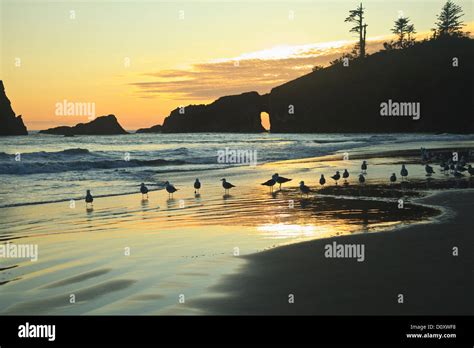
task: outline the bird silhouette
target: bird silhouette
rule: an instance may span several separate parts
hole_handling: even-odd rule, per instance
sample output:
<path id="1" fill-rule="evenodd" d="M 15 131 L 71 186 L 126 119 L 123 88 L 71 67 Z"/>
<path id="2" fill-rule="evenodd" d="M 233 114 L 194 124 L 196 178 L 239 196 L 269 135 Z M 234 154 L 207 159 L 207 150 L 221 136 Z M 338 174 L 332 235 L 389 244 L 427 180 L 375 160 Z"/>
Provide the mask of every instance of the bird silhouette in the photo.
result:
<path id="1" fill-rule="evenodd" d="M 270 192 L 273 192 L 273 187 L 276 183 L 276 181 L 274 178 L 270 179 L 260 185 L 268 186 L 270 188 Z"/>
<path id="2" fill-rule="evenodd" d="M 431 165 L 426 164 L 425 166 L 425 170 L 427 174 L 425 175 L 430 176 L 435 173 L 433 167 L 429 166 Z"/>
<path id="3" fill-rule="evenodd" d="M 279 188 L 281 191 L 281 185 L 284 183 L 291 181 L 293 179 L 282 177 L 281 175 L 280 177 L 278 173 L 276 173 L 271 177 L 279 184 Z"/>
<path id="4" fill-rule="evenodd" d="M 308 195 L 311 191 L 309 187 L 304 184 L 304 181 L 301 181 L 300 184 L 299 188 L 300 190 L 300 194 L 303 195 L 303 194 Z"/>
<path id="5" fill-rule="evenodd" d="M 201 187 L 201 184 L 198 178 L 197 177 L 194 183 L 195 194 L 199 194 L 199 191 Z"/>
<path id="6" fill-rule="evenodd" d="M 326 182 L 326 180 L 323 174 L 322 173 L 319 181 L 319 182 L 321 186 L 324 186 Z"/>
<path id="7" fill-rule="evenodd" d="M 140 187 L 140 191 L 142 195 L 142 200 L 143 198 L 143 197 L 146 193 L 146 197 L 148 200 L 148 191 L 149 191 L 147 187 L 146 187 L 144 183 L 141 183 Z"/>
<path id="8" fill-rule="evenodd" d="M 349 178 L 349 173 L 347 169 L 345 169 L 342 176 L 345 182 L 347 182 L 348 176 Z"/>
<path id="9" fill-rule="evenodd" d="M 340 175 L 339 171 L 336 171 L 336 174 L 331 177 L 331 178 L 335 180 L 337 186 L 338 183 L 337 183 L 341 176 Z"/>
<path id="10" fill-rule="evenodd" d="M 173 193 L 177 191 L 179 189 L 177 189 L 167 181 L 165 183 L 166 192 L 167 191 L 169 195 L 169 198 L 172 198 L 173 197 Z"/>
<path id="11" fill-rule="evenodd" d="M 390 181 L 391 183 L 395 183 L 397 179 L 395 173 L 391 173 L 393 174 L 390 176 Z"/>
<path id="12" fill-rule="evenodd" d="M 90 190 L 87 190 L 86 193 L 85 201 L 86 203 L 86 207 L 90 204 L 92 207 L 93 205 L 93 197 L 90 192 Z"/>
<path id="13" fill-rule="evenodd" d="M 400 172 L 401 177 L 402 175 L 402 181 L 404 178 L 405 180 L 408 175 L 408 171 L 405 166 L 405 164 L 402 164 L 402 168 Z"/>
<path id="14" fill-rule="evenodd" d="M 224 177 L 222 180 L 221 178 L 223 189 L 224 187 L 225 193 L 225 194 L 229 194 L 229 190 L 234 187 L 236 186 L 234 185 L 229 182 L 228 183 Z"/>

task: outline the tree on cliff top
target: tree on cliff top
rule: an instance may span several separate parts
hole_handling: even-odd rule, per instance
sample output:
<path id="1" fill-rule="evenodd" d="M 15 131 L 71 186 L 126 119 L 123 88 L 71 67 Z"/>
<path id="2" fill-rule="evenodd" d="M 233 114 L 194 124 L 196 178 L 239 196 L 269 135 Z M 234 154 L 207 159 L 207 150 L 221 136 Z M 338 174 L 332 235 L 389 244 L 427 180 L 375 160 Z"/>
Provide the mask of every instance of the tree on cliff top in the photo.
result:
<path id="1" fill-rule="evenodd" d="M 462 32 L 462 27 L 465 25 L 460 18 L 464 15 L 462 8 L 454 3 L 450 0 L 448 0 L 443 7 L 440 14 L 437 17 L 436 28 L 432 29 L 434 32 L 434 37 L 458 36 L 462 36 L 466 35 Z"/>
<path id="2" fill-rule="evenodd" d="M 414 36 L 413 36 L 416 32 L 413 24 L 410 24 L 410 18 L 401 16 L 395 21 L 394 26 L 391 31 L 398 36 L 397 41 L 392 45 L 402 48 L 408 47 L 414 43 Z"/>
<path id="3" fill-rule="evenodd" d="M 345 20 L 345 22 L 353 23 L 356 25 L 351 28 L 350 32 L 354 32 L 359 34 L 359 42 L 357 47 L 359 50 L 359 58 L 365 58 L 365 51 L 366 33 L 367 23 L 366 25 L 364 15 L 365 11 L 361 3 L 356 9 L 349 11 L 349 16 Z"/>

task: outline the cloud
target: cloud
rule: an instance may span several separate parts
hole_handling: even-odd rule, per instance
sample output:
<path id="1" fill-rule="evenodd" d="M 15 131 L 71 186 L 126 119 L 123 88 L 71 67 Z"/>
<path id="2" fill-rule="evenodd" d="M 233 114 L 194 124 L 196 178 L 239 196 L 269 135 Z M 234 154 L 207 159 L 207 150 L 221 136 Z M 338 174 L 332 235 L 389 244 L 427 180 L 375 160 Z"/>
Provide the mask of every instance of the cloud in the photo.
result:
<path id="1" fill-rule="evenodd" d="M 278 46 L 270 49 L 246 53 L 234 58 L 222 58 L 192 65 L 188 68 L 167 70 L 143 74 L 149 80 L 131 83 L 136 89 L 137 96 L 145 98 L 164 97 L 189 103 L 213 100 L 221 96 L 243 93 L 249 91 L 257 91 L 261 94 L 268 93 L 272 88 L 309 73 L 315 65 L 328 65 L 330 61 L 340 57 L 343 53 L 352 51 L 355 41 L 337 41 L 331 42 L 302 45 L 286 46 Z M 367 40 L 367 52 L 372 53 L 382 49 L 384 42 L 392 40 L 393 35 L 371 38 Z M 417 35 L 418 40 L 427 37 L 430 32 L 425 32 Z"/>

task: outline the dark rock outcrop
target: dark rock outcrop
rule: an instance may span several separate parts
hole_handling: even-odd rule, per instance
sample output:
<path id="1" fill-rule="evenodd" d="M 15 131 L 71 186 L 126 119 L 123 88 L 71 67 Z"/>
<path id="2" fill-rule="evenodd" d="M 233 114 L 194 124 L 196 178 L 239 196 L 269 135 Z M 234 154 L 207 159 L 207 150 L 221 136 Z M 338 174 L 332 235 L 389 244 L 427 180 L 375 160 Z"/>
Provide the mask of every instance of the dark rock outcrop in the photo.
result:
<path id="1" fill-rule="evenodd" d="M 425 41 L 403 50 L 380 51 L 361 61 L 350 61 L 349 66 L 336 65 L 316 71 L 272 89 L 268 104 L 272 132 L 433 132 L 474 133 L 473 100 L 474 62 L 474 40 L 466 38 L 454 38 Z M 381 104 L 390 100 L 397 102 L 414 102 L 420 104 L 420 119 L 416 120 L 410 117 L 381 116 Z M 454 67 L 456 57 L 460 65 Z"/>
<path id="2" fill-rule="evenodd" d="M 61 135 L 111 135 L 128 134 L 121 126 L 114 115 L 110 115 L 106 116 L 101 116 L 87 123 L 80 123 L 75 126 L 71 127 L 67 126 L 63 126 L 52 128 L 45 130 L 41 130 L 40 133 L 48 134 Z"/>
<path id="3" fill-rule="evenodd" d="M 27 135 L 28 133 L 21 116 L 16 116 L 11 106 L 10 100 L 8 98 L 5 93 L 5 89 L 2 81 L 0 79 L 0 136 L 13 135 Z"/>
<path id="4" fill-rule="evenodd" d="M 136 133 L 161 133 L 162 131 L 162 126 L 160 125 L 156 125 L 149 128 L 142 128 L 137 130 Z"/>
<path id="5" fill-rule="evenodd" d="M 249 92 L 237 95 L 221 97 L 212 103 L 207 105 L 191 105 L 173 110 L 170 114 L 164 121 L 162 128 L 162 132 L 172 133 L 187 132 L 239 132 L 252 133 L 265 131 L 261 124 L 260 114 L 262 111 L 262 100 L 260 95 L 256 92 Z"/>

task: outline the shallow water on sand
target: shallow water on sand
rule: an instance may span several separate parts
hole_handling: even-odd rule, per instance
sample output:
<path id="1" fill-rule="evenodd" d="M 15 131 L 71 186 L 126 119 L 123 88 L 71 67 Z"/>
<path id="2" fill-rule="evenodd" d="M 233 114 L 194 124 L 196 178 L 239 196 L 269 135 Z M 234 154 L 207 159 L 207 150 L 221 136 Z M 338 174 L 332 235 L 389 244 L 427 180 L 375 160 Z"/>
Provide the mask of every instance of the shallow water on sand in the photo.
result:
<path id="1" fill-rule="evenodd" d="M 336 169 L 348 168 L 351 173 L 350 185 L 358 187 L 356 179 L 360 164 L 359 160 L 334 161 L 294 160 L 288 162 L 269 163 L 255 167 L 235 167 L 198 173 L 203 185 L 200 196 L 195 196 L 191 185 L 197 172 L 181 173 L 172 181 L 179 190 L 171 200 L 163 190 L 150 192 L 149 199 L 144 201 L 139 194 L 95 198 L 93 209 L 87 209 L 82 201 L 76 201 L 72 209 L 69 201 L 53 203 L 0 208 L 0 239 L 3 243 L 36 244 L 39 250 L 38 260 L 0 258 L 0 314 L 201 314 L 194 308 L 187 305 L 188 301 L 203 295 L 213 295 L 209 290 L 223 275 L 238 271 L 245 261 L 239 257 L 281 245 L 314 239 L 359 232 L 363 233 L 376 231 L 400 224 L 400 216 L 395 214 L 398 197 L 387 195 L 381 199 L 349 202 L 336 197 L 325 197 L 317 193 L 319 174 L 325 173 L 329 185 L 333 185 L 330 177 Z M 368 183 L 386 183 L 390 172 L 399 170 L 399 159 L 376 158 L 369 161 Z M 260 185 L 275 172 L 294 179 L 279 192 L 270 195 L 268 188 Z M 310 199 L 301 198 L 296 187 L 302 179 L 315 190 Z M 224 196 L 219 180 L 223 176 L 236 185 L 229 196 Z M 424 178 L 423 165 L 410 165 L 410 177 Z M 444 178 L 437 173 L 436 180 Z M 71 304 L 72 294 L 76 302 Z M 167 178 L 156 174 L 161 179 Z"/>

